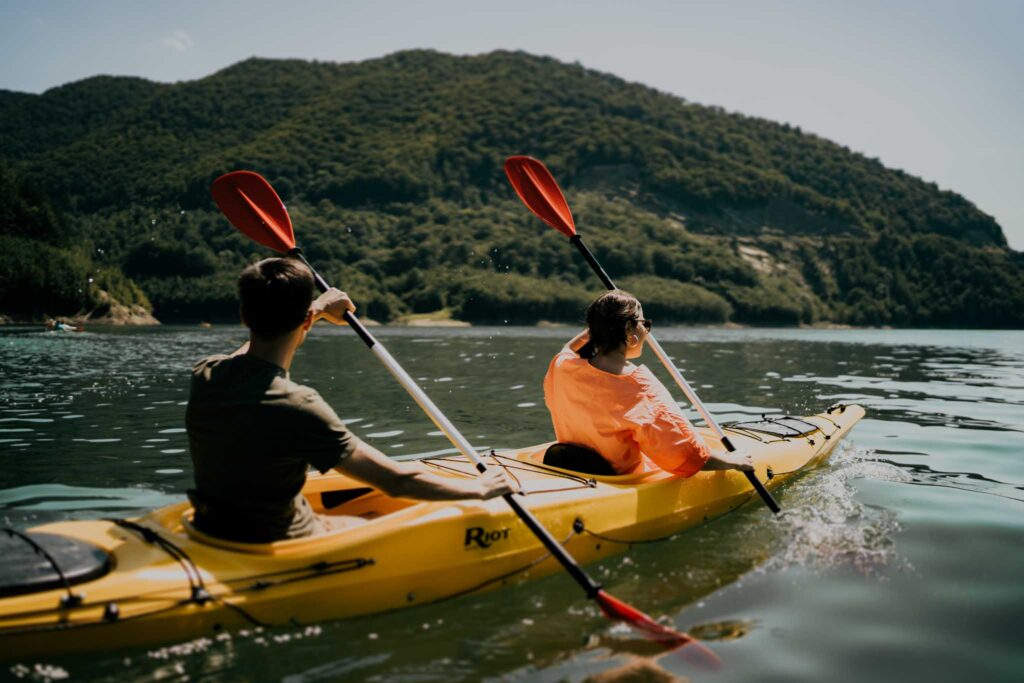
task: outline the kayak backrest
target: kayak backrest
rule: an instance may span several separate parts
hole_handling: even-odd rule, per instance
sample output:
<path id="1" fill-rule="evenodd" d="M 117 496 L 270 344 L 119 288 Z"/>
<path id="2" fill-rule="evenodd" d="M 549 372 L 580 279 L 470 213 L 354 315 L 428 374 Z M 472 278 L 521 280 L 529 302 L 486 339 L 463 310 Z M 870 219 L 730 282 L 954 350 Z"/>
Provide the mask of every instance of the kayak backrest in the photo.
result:
<path id="1" fill-rule="evenodd" d="M 544 463 L 544 457 L 547 449 L 556 442 L 549 442 L 514 453 L 514 458 L 522 462 L 528 463 L 537 468 L 541 473 L 545 472 L 556 475 L 561 474 L 578 478 L 583 477 L 599 482 L 616 485 L 632 485 L 642 483 L 647 483 L 652 480 L 673 475 L 658 468 L 645 459 L 640 469 L 632 473 L 611 475 L 604 475 L 582 474 L 578 472 L 549 465 Z"/>

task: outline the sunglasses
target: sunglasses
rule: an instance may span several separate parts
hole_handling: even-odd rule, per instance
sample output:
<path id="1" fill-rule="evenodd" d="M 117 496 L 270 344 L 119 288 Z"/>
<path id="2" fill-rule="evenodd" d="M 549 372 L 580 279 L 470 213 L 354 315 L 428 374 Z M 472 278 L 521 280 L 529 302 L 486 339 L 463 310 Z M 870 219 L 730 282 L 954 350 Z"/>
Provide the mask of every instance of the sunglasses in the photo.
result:
<path id="1" fill-rule="evenodd" d="M 653 320 L 645 318 L 643 319 L 637 319 L 634 321 L 642 325 L 649 333 L 652 328 L 653 324 Z"/>

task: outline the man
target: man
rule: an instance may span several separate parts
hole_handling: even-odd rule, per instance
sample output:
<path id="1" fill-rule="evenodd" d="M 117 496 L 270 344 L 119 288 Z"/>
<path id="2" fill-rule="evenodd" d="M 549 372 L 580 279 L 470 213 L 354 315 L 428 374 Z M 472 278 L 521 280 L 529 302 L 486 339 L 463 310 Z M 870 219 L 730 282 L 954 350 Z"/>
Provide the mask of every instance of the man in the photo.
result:
<path id="1" fill-rule="evenodd" d="M 435 500 L 476 498 L 486 499 L 510 493 L 513 489 L 500 471 L 491 471 L 473 480 L 434 476 L 417 463 L 396 463 L 349 432 L 329 405 L 313 389 L 290 381 L 288 372 L 294 356 L 313 324 L 320 319 L 343 325 L 343 314 L 356 308 L 346 294 L 333 288 L 313 301 L 314 281 L 310 269 L 295 259 L 269 258 L 247 267 L 238 278 L 242 320 L 250 330 L 250 340 L 231 355 L 213 355 L 194 365 L 186 422 L 197 488 L 188 492 L 195 508 L 194 526 L 205 533 L 232 541 L 263 542 L 308 536 L 331 529 L 331 522 L 314 514 L 301 492 L 309 465 L 323 473 L 333 468 L 393 496 Z"/>

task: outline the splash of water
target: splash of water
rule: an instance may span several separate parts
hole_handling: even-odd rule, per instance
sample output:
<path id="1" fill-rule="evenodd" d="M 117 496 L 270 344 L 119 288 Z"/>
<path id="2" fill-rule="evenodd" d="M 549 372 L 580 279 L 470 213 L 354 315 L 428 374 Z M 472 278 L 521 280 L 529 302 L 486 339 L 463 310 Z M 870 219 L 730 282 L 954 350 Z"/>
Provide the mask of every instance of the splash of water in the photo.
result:
<path id="1" fill-rule="evenodd" d="M 872 451 L 844 443 L 831 460 L 831 466 L 799 480 L 789 491 L 784 512 L 771 522 L 777 527 L 776 532 L 783 541 L 783 549 L 762 567 L 762 571 L 775 571 L 795 566 L 823 569 L 830 567 L 848 565 L 865 574 L 875 574 L 884 567 L 899 563 L 904 568 L 910 567 L 895 551 L 893 537 L 901 528 L 895 514 L 890 510 L 866 504 L 858 500 L 853 481 L 865 479 L 898 483 L 911 482 L 910 475 L 894 465 L 877 460 Z"/>

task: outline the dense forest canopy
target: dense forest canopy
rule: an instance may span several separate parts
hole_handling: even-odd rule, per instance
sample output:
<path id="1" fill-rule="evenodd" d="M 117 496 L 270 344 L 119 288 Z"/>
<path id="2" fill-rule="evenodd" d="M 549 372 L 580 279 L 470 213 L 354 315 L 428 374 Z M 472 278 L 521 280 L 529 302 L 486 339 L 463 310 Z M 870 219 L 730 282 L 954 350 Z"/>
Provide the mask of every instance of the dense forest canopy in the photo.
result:
<path id="1" fill-rule="evenodd" d="M 0 91 L 0 312 L 31 316 L 88 310 L 98 280 L 137 302 L 147 299 L 162 320 L 232 319 L 237 315 L 233 280 L 242 265 L 266 253 L 230 229 L 209 198 L 210 181 L 230 169 L 254 169 L 268 178 L 287 203 L 305 252 L 329 279 L 350 290 L 368 316 L 387 322 L 403 314 L 449 309 L 458 318 L 482 322 L 576 321 L 601 286 L 561 236 L 541 224 L 516 200 L 501 171 L 505 156 L 524 153 L 544 159 L 566 191 L 579 227 L 611 275 L 646 301 L 653 317 L 679 322 L 814 323 L 1019 327 L 1024 325 L 1024 257 L 1008 249 L 1000 225 L 962 197 L 790 126 L 703 106 L 592 70 L 522 53 L 498 52 L 469 58 L 414 50 L 356 64 L 250 59 L 198 81 L 162 85 L 135 78 L 95 77 L 35 95 Z"/>

